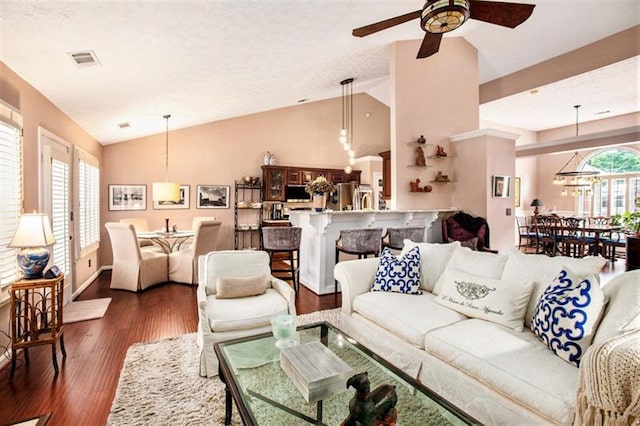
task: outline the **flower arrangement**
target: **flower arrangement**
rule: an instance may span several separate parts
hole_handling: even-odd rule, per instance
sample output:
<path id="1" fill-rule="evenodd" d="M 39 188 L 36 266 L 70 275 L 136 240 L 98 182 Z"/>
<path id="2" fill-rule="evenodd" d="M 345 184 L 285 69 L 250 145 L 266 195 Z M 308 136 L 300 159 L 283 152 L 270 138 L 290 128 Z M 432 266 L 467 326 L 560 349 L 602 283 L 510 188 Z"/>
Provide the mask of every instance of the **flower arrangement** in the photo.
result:
<path id="1" fill-rule="evenodd" d="M 311 195 L 321 193 L 329 193 L 334 191 L 334 187 L 333 183 L 328 181 L 324 176 L 320 176 L 311 182 L 307 183 L 305 187 L 305 191 Z"/>

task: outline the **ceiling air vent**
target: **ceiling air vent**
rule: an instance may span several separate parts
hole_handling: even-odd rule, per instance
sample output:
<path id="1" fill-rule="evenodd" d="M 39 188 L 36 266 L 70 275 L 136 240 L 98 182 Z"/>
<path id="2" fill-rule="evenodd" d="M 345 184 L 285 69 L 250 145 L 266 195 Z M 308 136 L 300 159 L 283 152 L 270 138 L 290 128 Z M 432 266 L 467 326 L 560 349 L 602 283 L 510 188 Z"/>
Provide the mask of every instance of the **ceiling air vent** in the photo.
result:
<path id="1" fill-rule="evenodd" d="M 68 54 L 76 64 L 77 66 L 81 67 L 97 65 L 101 65 L 94 51 L 91 50 L 87 51 L 73 52 Z"/>
<path id="2" fill-rule="evenodd" d="M 130 127 L 130 123 L 126 122 L 124 123 L 119 123 L 118 125 L 119 129 L 120 127 L 121 129 Z"/>

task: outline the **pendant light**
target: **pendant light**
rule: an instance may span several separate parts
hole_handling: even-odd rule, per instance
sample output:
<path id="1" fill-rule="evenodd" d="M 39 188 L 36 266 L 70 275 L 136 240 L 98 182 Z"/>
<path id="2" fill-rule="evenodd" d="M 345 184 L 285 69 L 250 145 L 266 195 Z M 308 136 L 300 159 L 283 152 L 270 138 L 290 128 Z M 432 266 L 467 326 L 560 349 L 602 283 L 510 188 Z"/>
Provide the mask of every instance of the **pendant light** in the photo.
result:
<path id="1" fill-rule="evenodd" d="M 180 200 L 180 184 L 175 182 L 169 182 L 168 176 L 169 162 L 169 119 L 172 115 L 164 115 L 163 117 L 166 121 L 166 130 L 165 153 L 165 182 L 153 182 L 152 187 L 152 193 L 153 201 L 162 202 L 176 202 Z"/>
<path id="2" fill-rule="evenodd" d="M 339 140 L 344 150 L 347 152 L 349 164 L 344 169 L 345 173 L 350 174 L 352 171 L 351 165 L 355 164 L 355 152 L 353 148 L 353 101 L 352 84 L 354 80 L 353 78 L 348 78 L 340 82 L 342 89 L 342 126 L 340 132 Z"/>
<path id="3" fill-rule="evenodd" d="M 584 160 L 577 151 L 573 155 L 555 175 L 553 181 L 553 185 L 559 185 L 563 187 L 561 194 L 563 196 L 567 196 L 571 190 L 571 196 L 579 196 L 584 195 L 589 197 L 592 193 L 592 183 L 599 181 L 599 171 L 594 169 L 588 170 L 584 167 L 579 171 L 580 164 L 584 163 Z M 576 115 L 576 136 L 579 136 L 579 126 L 578 113 L 581 105 L 575 105 Z"/>

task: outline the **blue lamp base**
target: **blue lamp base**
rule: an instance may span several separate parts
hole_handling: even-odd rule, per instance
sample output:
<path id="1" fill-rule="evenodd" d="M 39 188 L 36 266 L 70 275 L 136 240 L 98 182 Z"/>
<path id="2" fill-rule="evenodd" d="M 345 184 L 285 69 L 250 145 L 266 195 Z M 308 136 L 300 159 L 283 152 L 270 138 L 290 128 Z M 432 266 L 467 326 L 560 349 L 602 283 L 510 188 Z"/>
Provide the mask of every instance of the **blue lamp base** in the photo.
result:
<path id="1" fill-rule="evenodd" d="M 43 272 L 49 262 L 50 253 L 48 249 L 44 247 L 40 248 L 25 248 L 18 252 L 17 257 L 18 264 L 24 275 L 24 279 L 38 279 L 43 277 Z"/>

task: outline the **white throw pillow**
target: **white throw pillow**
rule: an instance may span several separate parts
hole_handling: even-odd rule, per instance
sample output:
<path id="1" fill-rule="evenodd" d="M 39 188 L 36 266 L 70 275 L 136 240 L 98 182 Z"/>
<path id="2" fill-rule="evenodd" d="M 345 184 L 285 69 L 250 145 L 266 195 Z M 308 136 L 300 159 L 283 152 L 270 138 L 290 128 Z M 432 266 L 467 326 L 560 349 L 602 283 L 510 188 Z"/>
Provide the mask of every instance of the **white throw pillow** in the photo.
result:
<path id="1" fill-rule="evenodd" d="M 462 247 L 458 247 L 453 250 L 451 257 L 446 265 L 445 270 L 454 269 L 466 272 L 470 274 L 482 277 L 498 279 L 502 276 L 507 256 L 502 254 L 486 252 L 473 251 L 467 248 Z M 432 293 L 438 295 L 443 284 L 442 279 L 443 273 L 434 286 Z"/>
<path id="2" fill-rule="evenodd" d="M 405 238 L 401 255 L 405 254 L 414 247 L 418 247 L 420 252 L 421 278 L 421 289 L 432 292 L 435 284 L 442 273 L 452 254 L 455 249 L 460 247 L 460 242 L 455 242 L 446 244 L 432 243 L 416 243 Z"/>
<path id="3" fill-rule="evenodd" d="M 442 285 L 436 302 L 451 309 L 473 318 L 481 319 L 500 324 L 518 331 L 522 331 L 524 317 L 534 283 L 517 280 L 510 281 L 473 275 L 456 269 L 447 268 L 441 277 Z"/>
<path id="4" fill-rule="evenodd" d="M 532 320 L 531 329 L 549 348 L 553 352 L 564 360 L 578 367 L 582 356 L 591 343 L 606 304 L 606 298 L 594 275 L 580 275 L 563 268 L 557 276 L 544 292 L 538 303 Z"/>
<path id="5" fill-rule="evenodd" d="M 420 253 L 418 247 L 415 247 L 399 258 L 394 255 L 388 247 L 384 249 L 380 258 L 378 267 L 371 291 L 378 291 L 395 292 L 409 294 L 422 294 L 420 287 Z"/>

